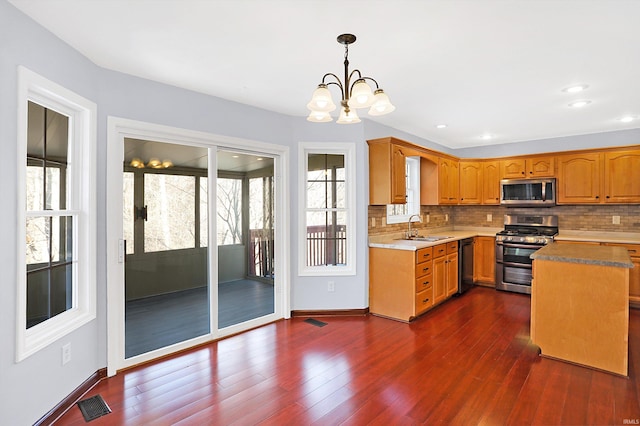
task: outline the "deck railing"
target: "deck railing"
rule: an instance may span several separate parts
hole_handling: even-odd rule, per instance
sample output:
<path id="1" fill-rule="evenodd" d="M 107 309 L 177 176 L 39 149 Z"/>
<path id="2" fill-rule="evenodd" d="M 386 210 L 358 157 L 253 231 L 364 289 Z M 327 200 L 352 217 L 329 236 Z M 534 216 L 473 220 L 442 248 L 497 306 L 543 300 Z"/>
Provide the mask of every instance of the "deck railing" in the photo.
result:
<path id="1" fill-rule="evenodd" d="M 346 263 L 346 225 L 328 226 L 307 226 L 306 244 L 305 251 L 308 266 L 338 265 Z M 251 229 L 249 247 L 249 276 L 272 278 L 274 273 L 273 266 L 274 251 L 273 230 L 265 229 Z"/>

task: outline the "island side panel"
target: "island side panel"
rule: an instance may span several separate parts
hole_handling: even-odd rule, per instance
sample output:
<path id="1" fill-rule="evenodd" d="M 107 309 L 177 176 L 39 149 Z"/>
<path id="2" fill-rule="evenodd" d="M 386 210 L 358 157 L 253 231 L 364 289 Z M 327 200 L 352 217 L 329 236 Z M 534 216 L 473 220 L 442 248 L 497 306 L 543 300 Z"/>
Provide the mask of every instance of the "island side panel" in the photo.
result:
<path id="1" fill-rule="evenodd" d="M 626 376 L 628 375 L 628 287 L 629 269 L 617 267 L 542 260 L 538 259 L 534 261 L 534 280 L 532 284 L 531 341 L 540 347 L 542 355 L 588 366 Z"/>
<path id="2" fill-rule="evenodd" d="M 379 248 L 369 248 L 369 307 L 370 313 L 404 321 L 409 321 L 415 314 L 415 283 L 414 274 L 416 261 L 414 251 Z"/>

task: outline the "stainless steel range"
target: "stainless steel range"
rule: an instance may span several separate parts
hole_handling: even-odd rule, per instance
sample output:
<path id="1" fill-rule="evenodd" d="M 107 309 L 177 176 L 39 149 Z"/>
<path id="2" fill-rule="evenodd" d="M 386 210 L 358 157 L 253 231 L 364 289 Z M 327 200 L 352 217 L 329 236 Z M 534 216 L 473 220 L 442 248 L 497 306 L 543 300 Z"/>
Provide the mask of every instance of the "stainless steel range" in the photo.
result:
<path id="1" fill-rule="evenodd" d="M 531 294 L 532 265 L 531 254 L 548 243 L 553 242 L 554 237 L 558 232 L 558 221 L 557 216 L 549 215 L 504 215 L 504 221 L 505 229 L 496 234 L 496 289 L 521 293 Z"/>

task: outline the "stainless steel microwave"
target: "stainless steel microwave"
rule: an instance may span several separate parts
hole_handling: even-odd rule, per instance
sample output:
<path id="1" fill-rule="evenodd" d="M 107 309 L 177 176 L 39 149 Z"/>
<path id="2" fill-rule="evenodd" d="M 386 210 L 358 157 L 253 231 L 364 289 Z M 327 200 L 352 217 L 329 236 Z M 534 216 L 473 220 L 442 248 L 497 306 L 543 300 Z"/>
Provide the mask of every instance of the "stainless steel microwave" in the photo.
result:
<path id="1" fill-rule="evenodd" d="M 556 178 L 544 178 L 542 179 L 504 179 L 500 181 L 500 204 L 513 207 L 550 207 L 556 204 Z"/>

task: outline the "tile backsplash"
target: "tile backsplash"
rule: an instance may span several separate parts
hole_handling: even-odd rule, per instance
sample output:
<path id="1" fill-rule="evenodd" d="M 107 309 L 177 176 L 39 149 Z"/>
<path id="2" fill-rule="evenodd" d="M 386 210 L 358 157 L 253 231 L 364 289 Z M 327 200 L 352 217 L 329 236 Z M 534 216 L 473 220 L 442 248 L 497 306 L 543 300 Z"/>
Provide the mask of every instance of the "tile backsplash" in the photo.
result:
<path id="1" fill-rule="evenodd" d="M 411 226 L 416 229 L 422 230 L 447 226 L 464 226 L 502 228 L 505 214 L 517 214 L 558 215 L 559 230 L 615 232 L 640 232 L 640 205 L 572 205 L 570 206 L 557 206 L 549 208 L 510 208 L 499 206 L 421 206 L 422 223 L 415 223 Z M 408 228 L 406 223 L 386 225 L 386 206 L 369 206 L 368 211 L 369 215 L 368 226 L 369 235 L 377 235 L 404 231 Z M 620 224 L 613 224 L 613 216 L 620 216 Z M 429 215 L 429 223 L 426 222 L 426 215 Z M 489 214 L 491 219 L 487 221 Z"/>

